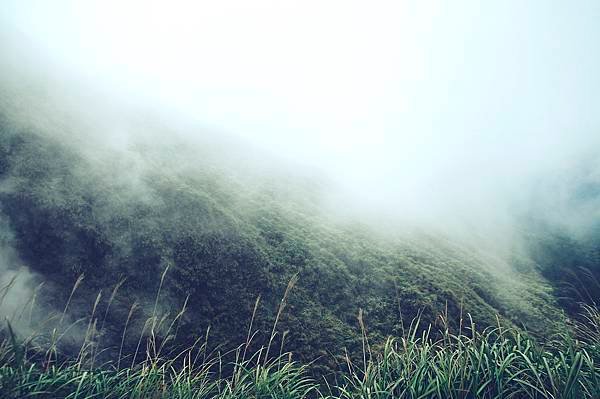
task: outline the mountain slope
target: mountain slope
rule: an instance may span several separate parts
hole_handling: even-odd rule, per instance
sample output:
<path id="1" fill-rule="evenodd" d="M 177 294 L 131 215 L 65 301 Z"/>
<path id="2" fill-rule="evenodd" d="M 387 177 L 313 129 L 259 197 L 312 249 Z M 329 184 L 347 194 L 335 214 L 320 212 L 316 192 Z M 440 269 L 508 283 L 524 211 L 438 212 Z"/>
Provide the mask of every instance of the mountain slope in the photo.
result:
<path id="1" fill-rule="evenodd" d="M 504 323 L 525 326 L 536 334 L 548 335 L 562 327 L 563 321 L 550 288 L 528 258 L 515 256 L 518 272 L 506 262 L 465 243 L 434 234 L 412 233 L 386 235 L 364 224 L 347 222 L 328 216 L 318 201 L 319 184 L 309 179 L 282 173 L 274 177 L 237 170 L 234 159 L 220 162 L 209 145 L 187 148 L 175 142 L 156 147 L 140 144 L 129 146 L 126 153 L 104 148 L 86 151 L 63 137 L 23 130 L 5 120 L 0 127 L 0 223 L 5 226 L 2 247 L 14 249 L 21 261 L 47 283 L 41 296 L 49 309 L 62 309 L 78 276 L 86 275 L 82 285 L 74 296 L 69 312 L 73 320 L 90 313 L 98 292 L 103 290 L 96 312 L 107 315 L 99 339 L 109 348 L 119 341 L 128 312 L 135 300 L 141 305 L 132 322 L 141 331 L 148 314 L 153 313 L 163 271 L 168 268 L 158 303 L 160 311 L 176 313 L 186 302 L 187 309 L 178 327 L 178 340 L 182 345 L 202 335 L 210 325 L 211 343 L 233 345 L 244 341 L 257 297 L 262 296 L 254 326 L 261 330 L 256 345 L 266 340 L 286 285 L 296 274 L 300 280 L 292 290 L 278 328 L 277 344 L 286 330 L 286 347 L 306 362 L 319 357 L 318 365 L 326 370 L 335 369 L 337 360 L 331 353 L 341 354 L 344 346 L 351 354 L 361 352 L 360 330 L 356 319 L 359 309 L 364 309 L 364 319 L 373 342 L 398 333 L 419 313 L 424 322 L 435 322 L 438 314 L 448 311 L 452 325 L 458 324 L 460 314 L 471 314 L 482 326 L 496 324 L 496 312 Z M 111 302 L 109 292 L 125 277 L 125 282 Z M 137 336 L 126 339 L 126 350 L 134 350 Z"/>

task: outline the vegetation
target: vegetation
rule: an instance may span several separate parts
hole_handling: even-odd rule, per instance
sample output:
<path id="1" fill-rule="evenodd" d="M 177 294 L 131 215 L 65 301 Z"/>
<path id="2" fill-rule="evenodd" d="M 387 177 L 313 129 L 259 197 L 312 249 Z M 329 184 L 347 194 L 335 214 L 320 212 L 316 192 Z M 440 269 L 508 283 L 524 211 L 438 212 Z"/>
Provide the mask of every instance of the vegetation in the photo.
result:
<path id="1" fill-rule="evenodd" d="M 70 288 L 83 273 L 82 287 L 72 299 L 69 316 L 75 320 L 88 317 L 98 292 L 102 291 L 96 310 L 107 315 L 101 337 L 108 348 L 121 339 L 120 331 L 133 304 L 137 304 L 130 326 L 141 331 L 152 309 L 162 270 L 170 267 L 163 284 L 164 307 L 188 309 L 180 324 L 179 337 L 182 345 L 210 326 L 215 341 L 232 346 L 244 340 L 245 321 L 250 317 L 256 296 L 263 295 L 256 325 L 266 331 L 273 322 L 282 288 L 293 275 L 299 274 L 300 280 L 289 303 L 290 311 L 279 321 L 289 333 L 287 346 L 307 364 L 319 356 L 321 371 L 334 370 L 343 358 L 328 355 L 343 346 L 355 355 L 361 352 L 361 337 L 356 331 L 356 311 L 363 308 L 373 339 L 382 343 L 388 335 L 395 335 L 419 313 L 424 325 L 431 324 L 446 307 L 456 314 L 461 307 L 483 325 L 495 325 L 495 313 L 506 326 L 527 324 L 527 330 L 540 336 L 560 331 L 566 326 L 549 287 L 534 265 L 524 263 L 520 271 L 512 273 L 510 264 L 499 264 L 474 246 L 467 246 L 446 238 L 417 232 L 391 237 L 356 223 L 348 224 L 320 211 L 317 183 L 301 179 L 292 183 L 255 172 L 241 173 L 221 159 L 213 160 L 214 148 L 189 151 L 170 144 L 158 149 L 136 146 L 134 155 L 124 157 L 99 147 L 91 157 L 72 140 L 20 130 L 7 123 L 0 123 L 0 215 L 1 247 L 13 248 L 19 263 L 25 264 L 45 284 L 38 297 L 50 309 L 61 309 L 70 294 Z M 124 349 L 134 350 L 138 341 L 127 336 Z M 108 295 L 123 281 L 115 296 Z M 118 354 L 104 353 L 109 360 Z"/>
<path id="2" fill-rule="evenodd" d="M 575 398 L 597 398 L 600 394 L 600 313 L 596 307 L 584 306 L 583 313 L 586 323 L 578 323 L 573 336 L 563 335 L 543 345 L 519 330 L 498 325 L 479 332 L 470 316 L 465 326 L 461 317 L 458 331 L 451 332 L 447 314 L 440 315 L 441 326 L 440 334 L 432 334 L 432 324 L 421 330 L 417 317 L 399 338 L 390 337 L 381 346 L 371 347 L 361 311 L 358 317 L 361 328 L 363 352 L 362 359 L 352 360 L 347 353 L 337 375 L 316 379 L 308 373 L 307 366 L 294 361 L 292 353 L 285 353 L 281 347 L 276 355 L 270 354 L 278 325 L 274 324 L 267 346 L 250 353 L 252 342 L 257 333 L 250 324 L 246 341 L 231 352 L 208 352 L 207 336 L 175 355 L 163 355 L 164 342 L 159 342 L 160 323 L 157 316 L 149 320 L 150 330 L 145 340 L 146 351 L 143 360 L 133 363 L 118 361 L 94 367 L 92 347 L 87 333 L 78 358 L 60 363 L 53 361 L 52 351 L 35 345 L 40 337 L 18 338 L 8 322 L 4 341 L 0 345 L 0 390 L 3 398 L 70 398 L 74 399 L 107 398 L 331 398 Z M 293 280 L 288 286 L 277 315 L 277 321 L 285 308 Z M 172 322 L 166 333 L 172 332 Z"/>
<path id="3" fill-rule="evenodd" d="M 8 319 L 0 331 L 0 386 L 6 398 L 372 398 L 397 397 L 420 398 L 599 398 L 598 371 L 600 341 L 597 302 L 600 291 L 586 283 L 598 279 L 597 239 L 571 241 L 545 226 L 528 230 L 527 249 L 511 251 L 512 260 L 503 260 L 476 244 L 417 230 L 394 235 L 383 234 L 359 223 L 349 223 L 321 210 L 318 182 L 299 177 L 292 182 L 251 168 L 241 171 L 213 148 L 186 150 L 174 142 L 157 149 L 137 143 L 127 157 L 105 147 L 90 153 L 77 141 L 19 129 L 0 119 L 0 284 L 0 313 Z M 16 264 L 28 265 L 19 275 Z M 588 302 L 581 313 L 580 301 Z"/>

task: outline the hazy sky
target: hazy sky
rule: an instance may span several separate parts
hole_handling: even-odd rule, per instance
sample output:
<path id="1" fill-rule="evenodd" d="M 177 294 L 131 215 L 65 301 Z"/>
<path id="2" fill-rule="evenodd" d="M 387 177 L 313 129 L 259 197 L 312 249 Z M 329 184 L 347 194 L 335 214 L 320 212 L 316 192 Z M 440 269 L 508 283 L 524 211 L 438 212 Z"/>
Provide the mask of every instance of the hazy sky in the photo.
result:
<path id="1" fill-rule="evenodd" d="M 506 1 L 310 1 L 259 0 L 255 1 L 114 0 L 94 1 L 4 0 L 0 8 L 0 22 L 18 29 L 52 54 L 55 61 L 102 85 L 118 88 L 121 94 L 154 102 L 191 116 L 206 127 L 243 136 L 271 151 L 324 168 L 341 182 L 380 199 L 401 197 L 418 204 L 426 196 L 443 196 L 440 201 L 464 201 L 463 192 L 475 193 L 470 200 L 483 202 L 517 188 L 533 175 L 562 168 L 582 152 L 600 146 L 600 1 Z"/>

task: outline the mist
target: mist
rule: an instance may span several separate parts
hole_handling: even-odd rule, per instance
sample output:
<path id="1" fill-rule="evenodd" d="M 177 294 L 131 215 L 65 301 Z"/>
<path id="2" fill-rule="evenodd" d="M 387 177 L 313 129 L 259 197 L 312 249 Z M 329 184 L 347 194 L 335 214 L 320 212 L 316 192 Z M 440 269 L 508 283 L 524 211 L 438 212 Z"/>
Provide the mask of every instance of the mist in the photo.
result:
<path id="1" fill-rule="evenodd" d="M 228 1 L 215 4 L 187 1 L 63 2 L 5 1 L 2 6 L 2 76 L 5 112 L 12 120 L 57 135 L 66 135 L 91 157 L 99 158 L 99 148 L 119 151 L 131 164 L 126 175 L 145 168 L 144 161 L 136 161 L 136 149 L 141 145 L 165 148 L 176 141 L 190 148 L 212 148 L 212 157 L 227 159 L 229 170 L 260 170 L 260 175 L 298 175 L 319 185 L 321 205 L 347 219 L 359 219 L 375 224 L 415 225 L 455 236 L 474 229 L 497 243 L 501 236 L 510 241 L 518 218 L 532 210 L 578 230 L 598 216 L 597 197 L 574 203 L 575 171 L 587 170 L 575 180 L 597 182 L 600 120 L 600 56 L 597 46 L 600 5 L 594 1 L 579 1 L 574 4 L 511 1 L 494 4 L 429 2 L 252 2 Z"/>
<path id="2" fill-rule="evenodd" d="M 578 316 L 580 302 L 596 304 L 600 294 L 600 268 L 600 52 L 600 3 L 595 1 L 557 2 L 385 1 L 219 1 L 105 1 L 101 2 L 8 0 L 0 4 L 0 317 L 7 319 L 24 343 L 27 336 L 49 354 L 56 349 L 56 360 L 81 355 L 86 347 L 108 362 L 132 355 L 132 368 L 144 336 L 183 348 L 210 330 L 215 347 L 247 343 L 248 319 L 256 316 L 257 344 L 272 341 L 258 331 L 291 331 L 290 346 L 307 363 L 313 363 L 315 352 L 349 345 L 351 356 L 360 356 L 363 331 L 356 329 L 356 314 L 364 315 L 375 342 L 386 336 L 398 336 L 416 317 L 434 325 L 442 313 L 462 329 L 463 314 L 473 315 L 483 328 L 503 324 L 546 338 L 569 329 L 570 318 Z M 282 288 L 295 284 L 289 311 L 280 318 Z M 337 365 L 326 359 L 323 368 L 331 372 Z"/>

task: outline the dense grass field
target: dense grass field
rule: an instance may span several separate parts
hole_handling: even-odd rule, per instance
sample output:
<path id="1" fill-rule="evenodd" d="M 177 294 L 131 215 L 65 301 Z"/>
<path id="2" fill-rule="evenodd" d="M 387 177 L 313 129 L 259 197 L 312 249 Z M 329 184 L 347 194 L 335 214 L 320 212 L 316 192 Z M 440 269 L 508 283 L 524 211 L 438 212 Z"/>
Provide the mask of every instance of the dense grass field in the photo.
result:
<path id="1" fill-rule="evenodd" d="M 69 303 L 62 315 L 51 316 L 42 325 L 55 325 L 47 333 L 37 331 L 26 337 L 16 333 L 8 319 L 4 323 L 0 348 L 0 392 L 2 398 L 86 399 L 97 398 L 182 398 L 499 398 L 600 398 L 600 312 L 596 306 L 581 305 L 581 314 L 568 331 L 540 343 L 522 330 L 503 327 L 499 320 L 497 326 L 479 329 L 469 315 L 458 315 L 458 328 L 455 332 L 450 326 L 448 312 L 440 314 L 435 324 L 422 325 L 419 316 L 402 329 L 402 335 L 372 344 L 361 310 L 356 318 L 362 338 L 362 358 L 355 359 L 346 353 L 337 373 L 321 376 L 311 371 L 311 364 L 301 364 L 294 360 L 294 354 L 285 350 L 284 338 L 275 345 L 277 335 L 285 336 L 288 332 L 279 330 L 278 321 L 285 311 L 289 295 L 295 283 L 293 279 L 289 284 L 279 306 L 275 320 L 265 345 L 256 347 L 253 341 L 260 332 L 253 327 L 254 317 L 249 321 L 246 340 L 233 350 L 209 349 L 210 331 L 183 350 L 172 347 L 177 330 L 178 321 L 185 312 L 185 308 L 172 316 L 155 311 L 139 334 L 138 344 L 134 353 L 124 354 L 121 346 L 118 358 L 99 365 L 97 360 L 102 349 L 96 346 L 100 318 L 92 313 L 79 352 L 68 357 L 60 350 L 61 340 L 74 325 L 62 325 Z M 3 287 L 2 300 L 6 295 L 7 287 Z"/>

